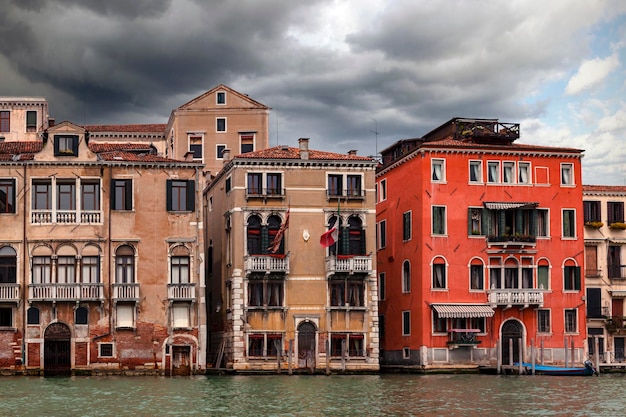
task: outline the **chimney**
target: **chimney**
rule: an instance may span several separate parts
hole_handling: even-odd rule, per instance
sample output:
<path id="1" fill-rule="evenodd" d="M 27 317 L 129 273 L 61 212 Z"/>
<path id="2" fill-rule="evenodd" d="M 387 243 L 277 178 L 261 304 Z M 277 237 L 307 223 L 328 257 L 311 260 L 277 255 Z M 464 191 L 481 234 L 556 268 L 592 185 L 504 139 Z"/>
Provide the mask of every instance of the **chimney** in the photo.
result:
<path id="1" fill-rule="evenodd" d="M 354 156 L 357 155 L 357 150 L 349 150 L 348 153 L 348 155 Z"/>
<path id="2" fill-rule="evenodd" d="M 309 158 L 309 148 L 308 146 L 309 142 L 309 138 L 301 138 L 297 141 L 299 142 L 300 158 L 304 160 L 308 160 Z"/>
<path id="3" fill-rule="evenodd" d="M 231 153 L 230 149 L 224 149 L 223 152 L 222 157 L 224 165 L 229 162 L 231 158 L 230 153 Z"/>
<path id="4" fill-rule="evenodd" d="M 55 126 L 55 118 L 48 118 L 48 127 L 52 127 Z"/>

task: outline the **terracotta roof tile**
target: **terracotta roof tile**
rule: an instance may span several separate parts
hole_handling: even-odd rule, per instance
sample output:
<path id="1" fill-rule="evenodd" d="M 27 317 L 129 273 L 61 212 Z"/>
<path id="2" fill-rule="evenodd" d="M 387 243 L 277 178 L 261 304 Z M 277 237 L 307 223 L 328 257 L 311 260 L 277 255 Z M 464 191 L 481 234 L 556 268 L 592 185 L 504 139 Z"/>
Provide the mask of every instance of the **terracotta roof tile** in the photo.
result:
<path id="1" fill-rule="evenodd" d="M 103 152 L 120 151 L 150 151 L 154 149 L 151 145 L 147 144 L 133 143 L 113 143 L 91 142 L 89 144 L 89 148 L 92 152 L 99 153 Z"/>
<path id="2" fill-rule="evenodd" d="M 271 159 L 301 159 L 300 154 L 300 149 L 293 147 L 278 146 L 262 150 L 236 155 L 235 158 Z M 374 161 L 370 157 L 345 154 L 313 150 L 309 150 L 309 160 L 334 160 L 357 161 Z"/>
<path id="3" fill-rule="evenodd" d="M 588 192 L 626 192 L 626 186 L 621 186 L 599 185 L 583 185 L 582 188 L 583 188 L 583 192 L 587 191 Z"/>
<path id="4" fill-rule="evenodd" d="M 105 152 L 99 153 L 100 158 L 105 161 L 134 162 L 166 162 L 170 163 L 174 162 L 179 163 L 184 161 L 172 159 L 152 154 L 139 154 L 131 152 L 117 151 L 109 151 Z"/>
<path id="5" fill-rule="evenodd" d="M 43 149 L 43 142 L 39 141 L 17 141 L 13 142 L 0 142 L 0 154 L 5 154 L 12 155 L 30 153 L 37 153 Z"/>
<path id="6" fill-rule="evenodd" d="M 129 132 L 136 133 L 165 133 L 166 124 L 132 124 L 127 125 L 86 125 L 82 127 L 90 132 L 100 132 L 123 133 Z"/>

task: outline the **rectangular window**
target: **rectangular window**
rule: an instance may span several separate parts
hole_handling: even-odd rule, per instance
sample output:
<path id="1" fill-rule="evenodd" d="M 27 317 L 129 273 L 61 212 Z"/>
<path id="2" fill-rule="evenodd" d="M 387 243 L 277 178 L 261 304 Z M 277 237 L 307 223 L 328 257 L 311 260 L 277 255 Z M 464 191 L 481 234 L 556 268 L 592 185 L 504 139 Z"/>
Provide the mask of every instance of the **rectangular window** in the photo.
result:
<path id="1" fill-rule="evenodd" d="M 620 246 L 616 245 L 609 245 L 608 249 L 607 260 L 608 274 L 609 278 L 614 279 L 624 278 L 621 273 L 622 266 L 621 265 L 621 250 Z"/>
<path id="2" fill-rule="evenodd" d="M 328 175 L 327 194 L 329 196 L 342 196 L 343 184 L 342 185 L 343 179 L 343 175 L 330 174 Z"/>
<path id="3" fill-rule="evenodd" d="M 195 211 L 195 182 L 192 180 L 166 180 L 167 198 L 167 211 Z"/>
<path id="4" fill-rule="evenodd" d="M 470 265 L 470 290 L 484 290 L 484 270 L 483 265 L 477 265 Z"/>
<path id="5" fill-rule="evenodd" d="M 263 192 L 262 187 L 262 173 L 248 173 L 247 178 L 247 191 L 248 195 L 262 195 Z"/>
<path id="6" fill-rule="evenodd" d="M 221 105 L 222 105 L 226 104 L 226 93 L 224 92 L 217 92 L 216 97 L 216 104 Z"/>
<path id="7" fill-rule="evenodd" d="M 572 238 L 576 237 L 575 210 L 571 209 L 564 209 L 562 212 L 563 219 L 562 228 L 562 236 L 565 238 Z"/>
<path id="8" fill-rule="evenodd" d="M 226 132 L 226 118 L 216 118 L 216 131 L 219 132 Z"/>
<path id="9" fill-rule="evenodd" d="M 412 235 L 411 224 L 411 211 L 403 213 L 403 240 L 406 241 L 411 240 Z"/>
<path id="10" fill-rule="evenodd" d="M 118 303 L 116 307 L 116 328 L 135 328 L 135 309 L 134 304 L 122 304 Z"/>
<path id="11" fill-rule="evenodd" d="M 446 207 L 442 206 L 432 206 L 432 234 L 437 235 L 446 235 Z"/>
<path id="12" fill-rule="evenodd" d="M 546 290 L 550 288 L 549 283 L 549 266 L 543 265 L 541 265 L 537 267 L 537 283 L 538 289 L 546 289 Z"/>
<path id="13" fill-rule="evenodd" d="M 252 152 L 254 151 L 254 136 L 252 135 L 241 135 L 240 138 L 240 153 L 242 154 Z"/>
<path id="14" fill-rule="evenodd" d="M 83 283 L 99 283 L 100 281 L 99 275 L 100 271 L 99 260 L 100 260 L 98 256 L 83 256 L 81 259 L 81 279 Z"/>
<path id="15" fill-rule="evenodd" d="M 189 304 L 177 303 L 172 305 L 172 327 L 177 328 L 186 328 L 190 327 L 190 308 Z"/>
<path id="16" fill-rule="evenodd" d="M 189 150 L 193 155 L 194 160 L 203 160 L 203 140 L 202 136 L 193 135 L 189 137 Z"/>
<path id="17" fill-rule="evenodd" d="M 378 235 L 379 245 L 379 249 L 382 249 L 386 247 L 386 220 L 383 220 L 379 222 L 379 231 Z"/>
<path id="18" fill-rule="evenodd" d="M 624 202 L 607 202 L 607 206 L 608 224 L 610 225 L 613 223 L 624 223 Z"/>
<path id="19" fill-rule="evenodd" d="M 219 144 L 217 145 L 216 146 L 216 159 L 223 159 L 223 155 L 227 145 Z"/>
<path id="20" fill-rule="evenodd" d="M 88 211 L 100 211 L 100 185 L 98 180 L 91 181 L 87 180 L 85 181 L 81 181 L 81 210 Z"/>
<path id="21" fill-rule="evenodd" d="M 550 320 L 550 310 L 544 309 L 537 309 L 537 331 L 541 333 L 551 333 Z"/>
<path id="22" fill-rule="evenodd" d="M 583 201 L 584 215 L 584 223 L 591 222 L 601 222 L 601 205 L 600 201 Z"/>
<path id="23" fill-rule="evenodd" d="M 347 175 L 347 185 L 346 183 L 347 189 L 347 197 L 363 197 L 363 192 L 361 182 L 363 178 L 359 175 Z"/>
<path id="24" fill-rule="evenodd" d="M 54 135 L 54 156 L 78 156 L 78 135 Z"/>
<path id="25" fill-rule="evenodd" d="M 530 163 L 526 162 L 519 162 L 518 165 L 518 183 L 521 184 L 529 184 L 531 183 L 530 178 Z"/>
<path id="26" fill-rule="evenodd" d="M 15 179 L 0 179 L 0 213 L 16 213 L 16 195 L 15 191 L 16 185 Z"/>
<path id="27" fill-rule="evenodd" d="M 51 283 L 51 257 L 47 256 L 34 256 L 32 259 L 32 283 L 34 284 Z"/>
<path id="28" fill-rule="evenodd" d="M 482 161 L 470 161 L 469 164 L 469 182 L 472 183 L 481 183 L 483 182 L 482 171 Z"/>
<path id="29" fill-rule="evenodd" d="M 384 179 L 380 181 L 380 201 L 385 201 L 387 198 L 387 193 L 386 180 Z"/>
<path id="30" fill-rule="evenodd" d="M 10 111 L 0 111 L 0 132 L 10 132 Z"/>
<path id="31" fill-rule="evenodd" d="M 431 180 L 434 182 L 441 182 L 445 181 L 445 160 L 441 159 L 431 159 Z"/>
<path id="32" fill-rule="evenodd" d="M 255 307 L 283 307 L 284 287 L 284 283 L 282 279 L 251 279 L 248 284 L 248 306 Z"/>
<path id="33" fill-rule="evenodd" d="M 231 177 L 227 177 L 225 181 L 225 192 L 228 193 L 232 190 L 232 179 Z"/>
<path id="34" fill-rule="evenodd" d="M 132 186 L 132 179 L 112 179 L 111 206 L 112 210 L 128 211 L 132 210 L 132 199 L 133 195 Z"/>
<path id="35" fill-rule="evenodd" d="M 56 185 L 57 193 L 57 210 L 76 210 L 75 183 L 73 182 L 65 182 L 57 181 Z"/>
<path id="36" fill-rule="evenodd" d="M 432 267 L 432 289 L 445 289 L 447 284 L 446 281 L 446 265 L 442 263 L 435 263 Z"/>
<path id="37" fill-rule="evenodd" d="M 382 271 L 379 275 L 378 289 L 379 293 L 379 300 L 382 301 L 386 299 L 386 274 Z"/>
<path id="38" fill-rule="evenodd" d="M 439 317 L 438 313 L 437 312 L 433 310 L 433 332 L 436 333 L 447 333 L 447 320 L 448 319 Z"/>
<path id="39" fill-rule="evenodd" d="M 503 182 L 511 184 L 511 183 L 515 183 L 515 163 L 513 162 L 503 162 Z"/>
<path id="40" fill-rule="evenodd" d="M 186 284 L 190 282 L 189 270 L 190 268 L 190 260 L 189 256 L 171 256 L 171 284 Z"/>
<path id="41" fill-rule="evenodd" d="M 76 265 L 76 258 L 73 256 L 59 256 L 57 260 L 57 283 L 75 283 Z"/>
<path id="42" fill-rule="evenodd" d="M 282 173 L 267 173 L 266 176 L 266 188 L 267 186 L 266 194 L 270 196 L 279 196 L 283 195 L 282 184 Z"/>
<path id="43" fill-rule="evenodd" d="M 572 185 L 574 184 L 573 173 L 573 164 L 561 164 L 561 185 Z"/>
<path id="44" fill-rule="evenodd" d="M 496 161 L 489 161 L 487 164 L 487 177 L 488 183 L 499 183 L 500 181 L 500 162 Z"/>
<path id="45" fill-rule="evenodd" d="M 13 327 L 13 308 L 11 307 L 0 307 L 0 327 Z"/>
<path id="46" fill-rule="evenodd" d="M 581 287 L 581 275 L 579 266 L 564 266 L 564 291 L 580 291 Z"/>
<path id="47" fill-rule="evenodd" d="M 402 314 L 402 334 L 403 336 L 407 336 L 411 334 L 411 322 L 410 317 L 411 319 L 410 311 L 403 311 Z"/>
<path id="48" fill-rule="evenodd" d="M 114 344 L 112 343 L 98 343 L 98 357 L 113 357 L 114 355 Z"/>
<path id="49" fill-rule="evenodd" d="M 549 237 L 549 219 L 548 215 L 549 213 L 548 209 L 535 209 L 536 217 L 536 237 Z"/>
<path id="50" fill-rule="evenodd" d="M 37 130 L 37 111 L 27 111 L 26 114 L 26 132 L 36 132 Z"/>
<path id="51" fill-rule="evenodd" d="M 486 230 L 483 230 L 483 215 L 487 215 L 482 208 L 468 208 L 468 235 L 475 235 L 473 236 L 484 235 L 486 232 Z"/>
<path id="52" fill-rule="evenodd" d="M 577 331 L 577 310 L 575 309 L 566 309 L 565 312 L 565 332 L 568 333 L 576 333 Z"/>

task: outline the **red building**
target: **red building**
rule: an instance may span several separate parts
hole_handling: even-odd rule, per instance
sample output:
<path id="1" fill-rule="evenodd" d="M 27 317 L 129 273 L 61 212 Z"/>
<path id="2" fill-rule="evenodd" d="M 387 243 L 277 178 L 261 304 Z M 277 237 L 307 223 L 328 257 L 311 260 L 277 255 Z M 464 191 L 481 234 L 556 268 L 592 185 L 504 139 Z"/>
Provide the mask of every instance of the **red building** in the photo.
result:
<path id="1" fill-rule="evenodd" d="M 421 366 L 426 368 L 452 364 L 493 365 L 532 360 L 534 346 L 537 361 L 560 363 L 582 362 L 585 358 L 585 305 L 583 276 L 584 249 L 581 168 L 582 150 L 519 144 L 519 124 L 500 122 L 496 119 L 470 119 L 454 118 L 421 138 L 401 140 L 382 152 L 383 161 L 377 173 L 378 201 L 377 205 L 378 269 L 380 296 L 381 366 Z"/>

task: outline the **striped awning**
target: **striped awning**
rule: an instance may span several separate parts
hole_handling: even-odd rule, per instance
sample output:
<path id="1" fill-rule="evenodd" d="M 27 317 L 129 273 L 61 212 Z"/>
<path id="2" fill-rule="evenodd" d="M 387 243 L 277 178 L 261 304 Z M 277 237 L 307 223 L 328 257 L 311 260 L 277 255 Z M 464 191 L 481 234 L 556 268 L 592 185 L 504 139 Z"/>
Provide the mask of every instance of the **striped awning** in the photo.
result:
<path id="1" fill-rule="evenodd" d="M 520 209 L 531 209 L 537 207 L 540 203 L 532 202 L 484 202 L 484 207 L 488 209 L 495 210 Z"/>
<path id="2" fill-rule="evenodd" d="M 626 297 L 626 290 L 611 290 L 610 292 L 613 297 Z"/>
<path id="3" fill-rule="evenodd" d="M 493 308 L 489 305 L 461 304 L 431 304 L 432 307 L 437 313 L 440 318 L 470 318 L 491 317 L 495 314 Z"/>

